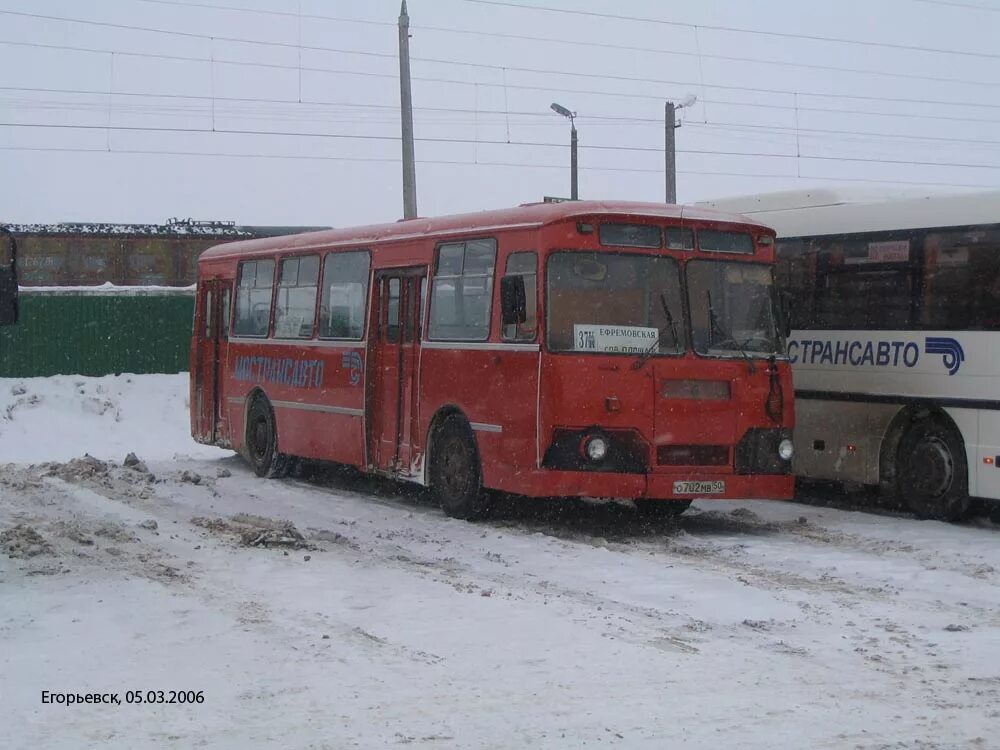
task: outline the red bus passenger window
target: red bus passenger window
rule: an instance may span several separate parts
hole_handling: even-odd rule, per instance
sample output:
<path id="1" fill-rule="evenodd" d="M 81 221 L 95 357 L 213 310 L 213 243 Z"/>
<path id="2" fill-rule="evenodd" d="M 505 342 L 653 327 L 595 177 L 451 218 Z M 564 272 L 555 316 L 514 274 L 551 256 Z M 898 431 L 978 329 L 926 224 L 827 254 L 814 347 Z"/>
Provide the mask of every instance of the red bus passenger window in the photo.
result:
<path id="1" fill-rule="evenodd" d="M 370 257 L 367 251 L 329 253 L 324 260 L 323 281 L 323 291 L 320 312 L 320 338 L 330 338 L 360 340 L 363 336 L 369 277 Z"/>
<path id="2" fill-rule="evenodd" d="M 236 303 L 236 317 L 234 323 L 234 333 L 238 336 L 266 336 L 270 326 L 270 314 L 273 280 L 275 262 L 271 260 L 245 261 L 240 265 L 239 280 Z"/>
<path id="3" fill-rule="evenodd" d="M 439 248 L 435 275 L 432 283 L 429 334 L 429 339 L 457 341 L 483 341 L 489 338 L 490 319 L 496 251 L 496 242 L 492 239 L 481 239 L 464 242 L 442 244 Z"/>
<path id="4" fill-rule="evenodd" d="M 319 270 L 319 256 L 307 256 L 299 258 L 287 258 L 282 261 L 279 285 L 275 306 L 275 336 L 287 338 L 311 338 L 314 331 Z"/>
<path id="5" fill-rule="evenodd" d="M 388 281 L 388 290 L 386 314 L 386 323 L 384 327 L 384 338 L 387 342 L 396 343 L 400 341 L 400 278 L 390 278 Z"/>

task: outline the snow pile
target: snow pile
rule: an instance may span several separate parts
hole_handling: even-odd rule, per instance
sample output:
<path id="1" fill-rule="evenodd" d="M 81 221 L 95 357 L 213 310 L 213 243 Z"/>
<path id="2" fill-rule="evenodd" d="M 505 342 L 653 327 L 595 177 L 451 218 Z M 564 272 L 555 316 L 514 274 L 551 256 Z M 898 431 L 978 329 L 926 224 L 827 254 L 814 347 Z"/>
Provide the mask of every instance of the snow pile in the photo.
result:
<path id="1" fill-rule="evenodd" d="M 476 525 L 446 518 L 426 495 L 351 473 L 317 472 L 282 481 L 260 479 L 233 453 L 196 445 L 189 436 L 186 375 L 0 380 L 0 637 L 7 716 L 4 748 L 350 747 L 577 748 L 841 748 L 929 750 L 994 747 L 1000 702 L 1000 547 L 994 527 L 960 526 L 778 502 L 701 501 L 671 524 L 640 524 L 635 512 L 611 503 L 564 503 L 540 513 L 537 501 L 511 504 L 505 515 Z M 118 694 L 125 705 L 44 705 L 41 693 Z M 128 705 L 138 689 L 144 703 L 174 694 L 204 696 L 200 704 Z"/>
<path id="2" fill-rule="evenodd" d="M 226 455 L 225 451 L 195 443 L 190 435 L 188 374 L 128 376 L 127 375 L 99 377 L 59 376 L 48 378 L 0 378 L 0 463 L 36 463 L 67 460 L 89 454 L 97 458 L 120 462 L 127 453 L 134 452 L 146 459 L 173 459 L 177 454 L 201 458 L 214 458 Z"/>

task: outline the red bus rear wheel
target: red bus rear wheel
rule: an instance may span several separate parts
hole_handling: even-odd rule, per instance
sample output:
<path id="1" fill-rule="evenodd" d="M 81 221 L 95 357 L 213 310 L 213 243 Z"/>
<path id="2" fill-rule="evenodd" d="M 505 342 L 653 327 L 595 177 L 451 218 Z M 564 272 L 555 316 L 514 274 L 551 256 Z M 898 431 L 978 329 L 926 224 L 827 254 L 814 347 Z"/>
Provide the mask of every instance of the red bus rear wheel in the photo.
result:
<path id="1" fill-rule="evenodd" d="M 432 445 L 430 472 L 430 485 L 446 515 L 467 520 L 482 518 L 488 510 L 487 500 L 481 481 L 481 472 L 478 453 L 472 433 L 466 421 L 457 415 L 447 416 L 436 432 Z"/>
<path id="2" fill-rule="evenodd" d="M 287 475 L 291 461 L 290 457 L 278 452 L 277 433 L 276 424 L 273 410 L 267 398 L 259 394 L 253 401 L 248 412 L 246 432 L 246 453 L 257 476 L 268 478 L 278 478 Z"/>

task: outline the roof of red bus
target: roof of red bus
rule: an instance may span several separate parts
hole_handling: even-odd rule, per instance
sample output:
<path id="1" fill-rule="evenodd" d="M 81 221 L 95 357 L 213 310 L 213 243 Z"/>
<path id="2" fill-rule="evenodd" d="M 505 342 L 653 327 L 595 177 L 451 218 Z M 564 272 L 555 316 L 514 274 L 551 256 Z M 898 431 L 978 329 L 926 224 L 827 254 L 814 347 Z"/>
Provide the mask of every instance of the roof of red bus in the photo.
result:
<path id="1" fill-rule="evenodd" d="M 444 234 L 476 232 L 521 226 L 540 226 L 576 217 L 584 218 L 602 215 L 651 217 L 660 219 L 721 222 L 770 231 L 765 225 L 745 216 L 692 206 L 645 202 L 599 201 L 569 201 L 557 203 L 534 203 L 512 208 L 426 218 L 421 217 L 384 224 L 332 229 L 302 234 L 233 242 L 211 248 L 201 255 L 202 260 L 260 252 L 338 244 L 365 244 L 387 240 Z"/>

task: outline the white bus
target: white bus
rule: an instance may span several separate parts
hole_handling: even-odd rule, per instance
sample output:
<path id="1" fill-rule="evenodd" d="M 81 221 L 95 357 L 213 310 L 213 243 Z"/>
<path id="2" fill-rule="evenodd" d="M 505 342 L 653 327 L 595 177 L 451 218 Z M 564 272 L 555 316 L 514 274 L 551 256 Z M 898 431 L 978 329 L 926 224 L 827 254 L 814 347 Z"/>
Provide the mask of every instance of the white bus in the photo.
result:
<path id="1" fill-rule="evenodd" d="M 778 282 L 786 292 L 792 328 L 788 346 L 796 387 L 795 472 L 802 477 L 871 485 L 922 517 L 955 520 L 970 510 L 970 497 L 1000 499 L 1000 191 L 875 201 L 822 190 L 771 194 L 704 203 L 709 206 L 748 215 L 776 229 L 778 237 Z"/>

